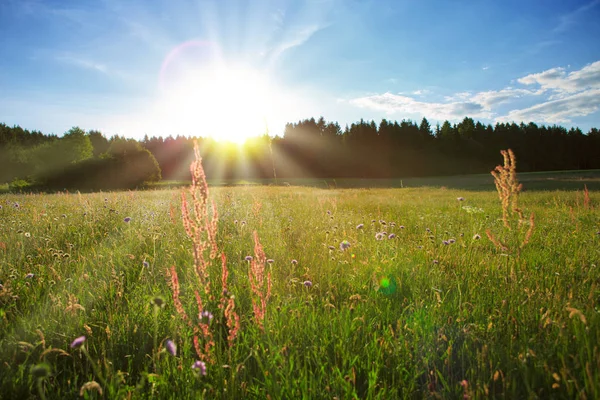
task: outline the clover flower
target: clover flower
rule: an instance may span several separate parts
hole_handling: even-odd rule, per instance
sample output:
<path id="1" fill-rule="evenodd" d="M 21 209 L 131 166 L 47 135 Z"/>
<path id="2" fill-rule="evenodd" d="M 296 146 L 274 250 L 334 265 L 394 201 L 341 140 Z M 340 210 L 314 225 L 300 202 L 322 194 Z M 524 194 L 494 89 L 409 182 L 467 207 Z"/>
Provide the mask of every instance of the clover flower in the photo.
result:
<path id="1" fill-rule="evenodd" d="M 77 348 L 81 347 L 86 340 L 86 336 L 80 336 L 73 340 L 73 341 L 70 345 L 71 348 Z"/>
<path id="2" fill-rule="evenodd" d="M 196 361 L 195 361 L 191 368 L 194 370 L 197 370 L 199 374 L 205 376 L 207 373 L 206 365 L 205 362 L 198 360 Z"/>
<path id="3" fill-rule="evenodd" d="M 202 311 L 201 315 L 200 313 L 200 318 L 203 319 L 207 319 L 209 323 L 211 322 L 214 316 L 213 315 L 211 312 L 204 310 L 206 311 Z"/>
<path id="4" fill-rule="evenodd" d="M 176 356 L 177 351 L 177 347 L 175 343 L 171 340 L 170 339 L 166 341 L 165 346 L 166 351 L 172 355 L 172 356 Z"/>

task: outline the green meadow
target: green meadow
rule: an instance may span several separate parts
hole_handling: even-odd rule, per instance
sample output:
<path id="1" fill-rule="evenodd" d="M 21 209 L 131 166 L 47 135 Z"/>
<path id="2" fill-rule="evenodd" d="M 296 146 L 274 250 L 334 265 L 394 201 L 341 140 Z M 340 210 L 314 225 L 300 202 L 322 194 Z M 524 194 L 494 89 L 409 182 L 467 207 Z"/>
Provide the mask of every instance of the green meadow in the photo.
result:
<path id="1" fill-rule="evenodd" d="M 409 180 L 380 183 L 320 181 L 305 187 L 293 181 L 276 185 L 211 186 L 210 195 L 218 211 L 215 242 L 219 250 L 213 260 L 205 253 L 211 289 L 208 293 L 194 269 L 194 242 L 187 234 L 182 221 L 181 188 L 132 192 L 37 194 L 2 194 L 0 203 L 0 399 L 49 398 L 281 399 L 512 398 L 600 398 L 600 198 L 597 173 L 521 176 L 524 188 L 518 199 L 525 219 L 512 216 L 507 227 L 503 220 L 502 207 L 491 176 L 441 178 L 423 182 Z M 254 292 L 253 267 L 258 267 L 254 231 L 265 253 L 264 285 Z M 233 339 L 221 298 L 234 303 L 238 319 Z M 226 256 L 227 290 L 222 294 L 222 253 Z M 263 318 L 259 324 L 254 306 L 264 299 Z M 204 296 L 203 315 L 199 315 L 195 291 Z M 178 291 L 167 271 L 174 266 L 178 277 Z M 196 347 L 206 350 L 202 365 Z M 267 297 L 267 275 L 273 285 Z M 584 184 L 591 190 L 586 199 Z"/>

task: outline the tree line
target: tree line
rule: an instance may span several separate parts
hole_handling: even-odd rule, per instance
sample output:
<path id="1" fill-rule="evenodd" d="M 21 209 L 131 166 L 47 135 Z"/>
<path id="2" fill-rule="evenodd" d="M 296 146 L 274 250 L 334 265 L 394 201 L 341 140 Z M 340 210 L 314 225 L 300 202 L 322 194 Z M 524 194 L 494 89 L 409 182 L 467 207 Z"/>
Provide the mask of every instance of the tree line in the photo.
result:
<path id="1" fill-rule="evenodd" d="M 139 141 L 117 137 L 107 138 L 98 131 L 86 132 L 79 128 L 73 128 L 61 137 L 0 124 L 0 182 L 27 181 L 53 188 L 89 185 L 89 189 L 138 186 L 144 182 L 162 180 L 189 180 L 188 167 L 193 156 L 194 140 L 199 143 L 207 178 L 239 179 L 270 178 L 386 178 L 483 173 L 487 173 L 501 162 L 500 149 L 511 148 L 516 153 L 520 172 L 564 170 L 600 169 L 600 134 L 595 127 L 585 134 L 578 128 L 567 129 L 561 126 L 511 123 L 484 124 L 467 117 L 455 125 L 447 121 L 432 127 L 425 117 L 418 123 L 410 120 L 377 122 L 361 120 L 343 128 L 336 122 L 327 121 L 323 117 L 306 119 L 286 125 L 283 135 L 272 138 L 267 135 L 251 138 L 242 146 L 219 142 L 211 138 L 181 136 L 145 137 Z"/>

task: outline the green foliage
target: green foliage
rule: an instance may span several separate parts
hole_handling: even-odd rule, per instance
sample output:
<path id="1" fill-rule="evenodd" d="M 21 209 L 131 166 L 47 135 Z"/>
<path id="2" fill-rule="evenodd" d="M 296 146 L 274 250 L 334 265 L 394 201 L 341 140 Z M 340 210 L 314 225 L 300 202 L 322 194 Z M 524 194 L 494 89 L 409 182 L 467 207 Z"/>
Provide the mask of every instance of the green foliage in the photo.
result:
<path id="1" fill-rule="evenodd" d="M 216 364 L 208 364 L 206 377 L 190 368 L 197 358 L 192 345 L 193 331 L 178 318 L 164 272 L 171 265 L 177 266 L 182 299 L 193 317 L 195 282 L 191 241 L 180 222 L 179 191 L 158 191 L 82 194 L 0 196 L 0 364 L 0 398 L 29 398 L 43 392 L 47 398 L 77 398 L 84 387 L 86 397 L 98 396 L 98 385 L 106 398 L 312 398 L 465 398 L 596 398 L 600 390 L 600 316 L 597 311 L 599 274 L 598 192 L 590 192 L 591 210 L 583 207 L 581 192 L 522 192 L 521 205 L 536 215 L 536 231 L 518 259 L 496 249 L 483 232 L 502 230 L 502 214 L 496 193 L 439 189 L 324 190 L 298 187 L 210 188 L 220 214 L 217 240 L 227 257 L 230 286 L 242 324 L 235 346 L 228 350 L 225 336 L 215 335 Z M 257 230 L 268 258 L 272 258 L 273 295 L 267 306 L 264 333 L 254 326 L 246 256 L 253 254 L 252 231 Z M 178 344 L 176 357 L 164 350 L 168 338 Z M 84 346 L 72 349 L 69 344 L 78 336 L 87 336 Z M 517 280 L 506 279 L 506 264 L 519 271 Z M 395 239 L 375 240 L 376 232 L 396 233 Z M 345 239 L 352 245 L 344 252 L 338 246 Z M 164 308 L 158 309 L 154 298 L 164 298 Z M 220 271 L 219 258 L 208 267 Z M 215 317 L 213 329 L 224 324 Z"/>

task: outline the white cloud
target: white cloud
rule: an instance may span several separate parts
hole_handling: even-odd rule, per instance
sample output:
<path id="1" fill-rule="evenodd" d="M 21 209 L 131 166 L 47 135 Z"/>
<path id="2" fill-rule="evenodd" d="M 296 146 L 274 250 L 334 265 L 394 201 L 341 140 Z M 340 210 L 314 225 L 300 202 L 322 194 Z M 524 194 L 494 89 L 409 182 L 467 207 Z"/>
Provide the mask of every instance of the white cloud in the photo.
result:
<path id="1" fill-rule="evenodd" d="M 491 114 L 487 111 L 479 104 L 473 102 L 463 101 L 458 101 L 443 103 L 429 102 L 419 101 L 407 96 L 397 95 L 388 92 L 380 95 L 367 96 L 350 100 L 350 103 L 361 108 L 367 108 L 384 112 L 388 114 L 394 114 L 398 113 L 423 115 L 435 119 L 439 119 L 458 120 L 468 116 L 476 118 L 491 118 Z"/>
<path id="2" fill-rule="evenodd" d="M 502 89 L 476 92 L 465 91 L 444 97 L 444 102 L 431 102 L 414 98 L 425 93 L 418 90 L 411 93 L 412 97 L 403 93 L 396 95 L 388 92 L 351 99 L 349 103 L 358 107 L 381 111 L 390 114 L 415 114 L 442 120 L 456 121 L 468 116 L 473 118 L 494 119 L 499 122 L 510 121 L 520 122 L 561 123 L 571 122 L 572 118 L 590 115 L 600 110 L 600 60 L 568 73 L 563 67 L 552 68 L 542 72 L 528 75 L 517 80 L 520 84 L 528 86 L 539 85 L 537 89 L 507 87 Z M 523 98 L 539 98 L 538 104 L 521 109 L 514 109 L 502 116 L 498 116 L 496 107 Z"/>
<path id="3" fill-rule="evenodd" d="M 542 90 L 549 90 L 567 93 L 574 93 L 582 90 L 600 88 L 600 61 L 595 62 L 587 65 L 581 69 L 567 74 L 565 68 L 560 67 L 549 69 L 540 73 L 530 74 L 517 80 L 520 83 L 526 85 L 538 84 Z"/>
<path id="4" fill-rule="evenodd" d="M 593 89 L 558 99 L 551 100 L 523 109 L 510 111 L 507 115 L 496 119 L 499 122 L 506 122 L 513 121 L 518 122 L 525 121 L 523 122 L 533 121 L 545 123 L 571 123 L 573 117 L 585 116 L 594 113 L 600 109 L 600 89 Z"/>

